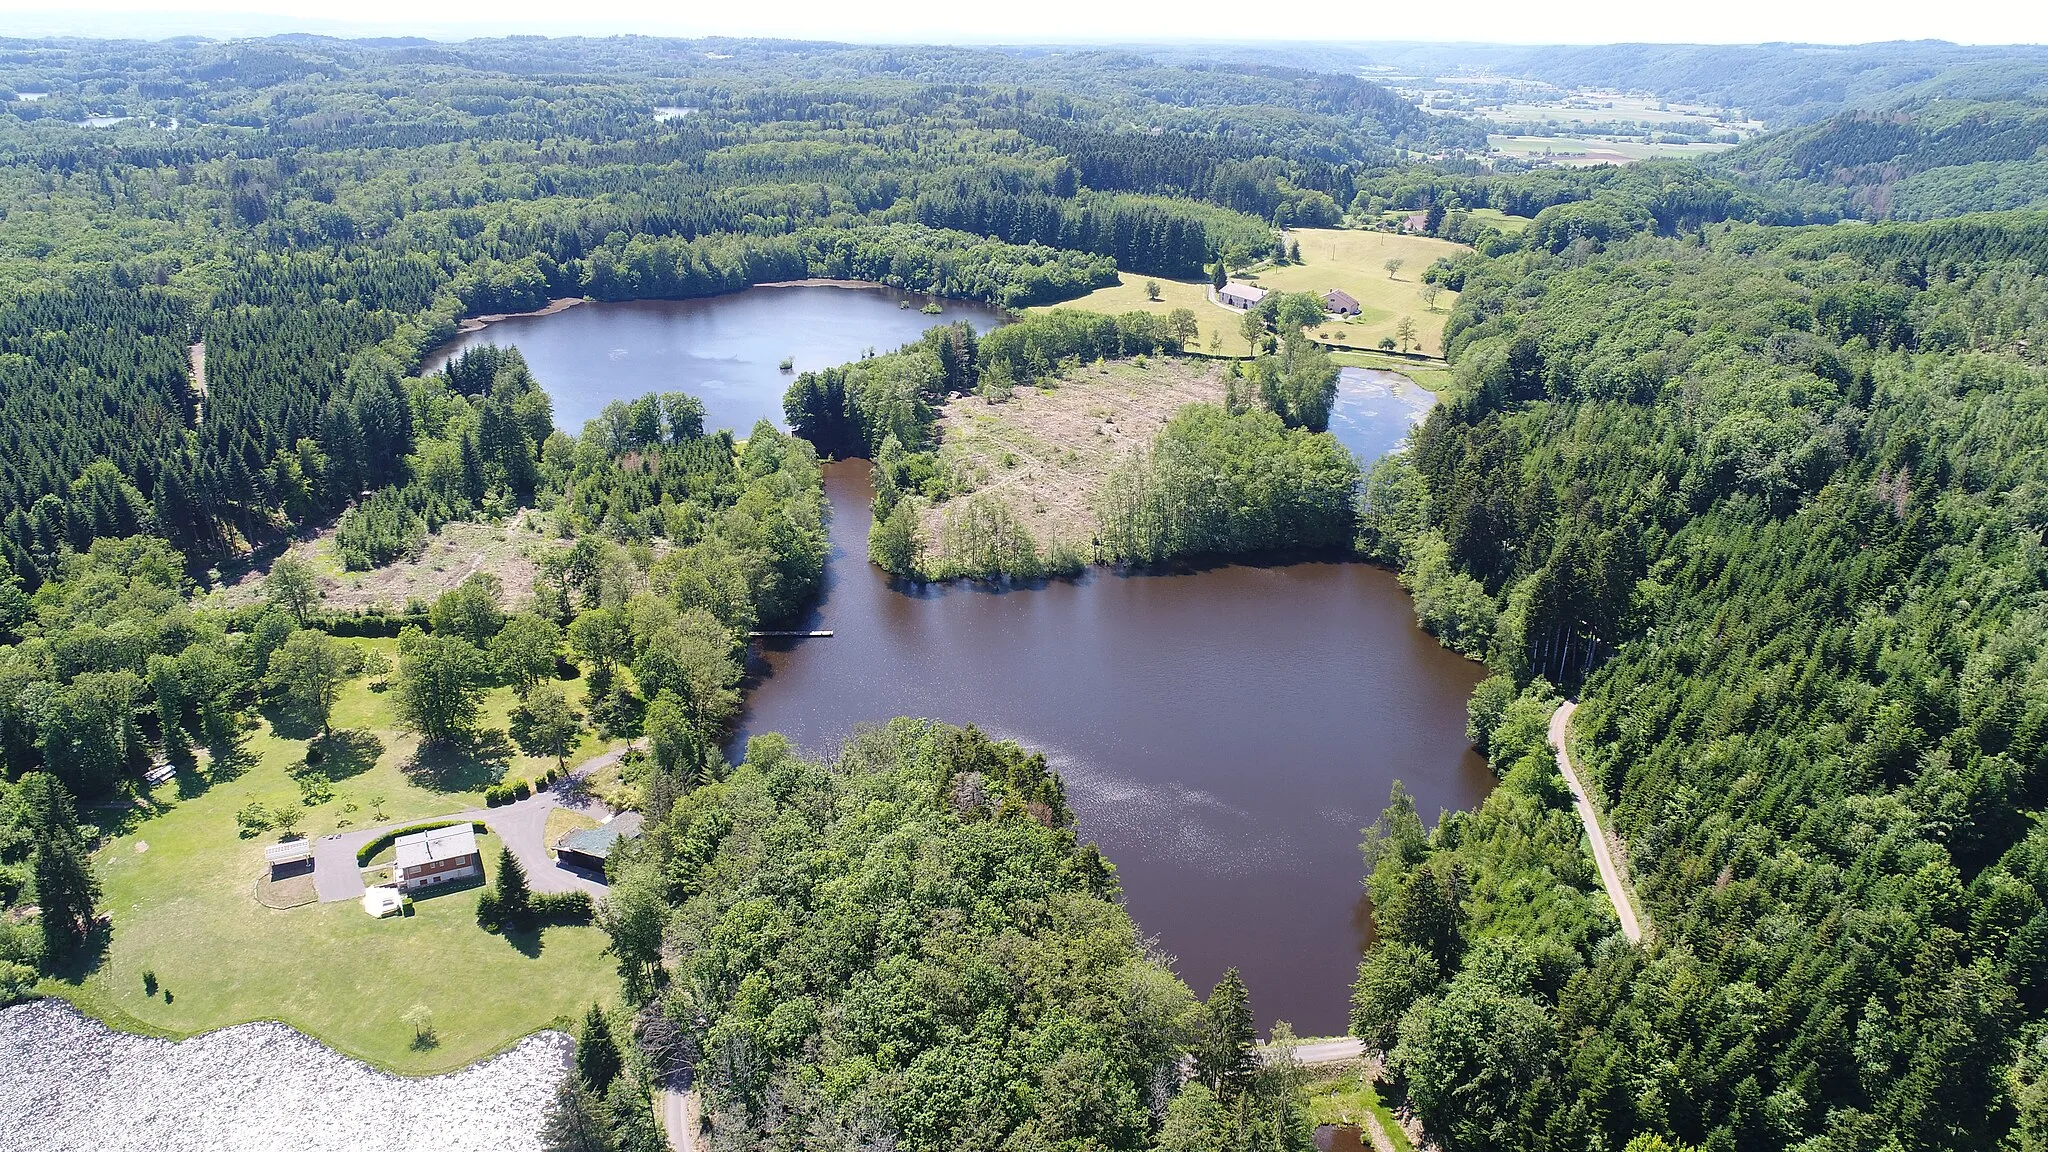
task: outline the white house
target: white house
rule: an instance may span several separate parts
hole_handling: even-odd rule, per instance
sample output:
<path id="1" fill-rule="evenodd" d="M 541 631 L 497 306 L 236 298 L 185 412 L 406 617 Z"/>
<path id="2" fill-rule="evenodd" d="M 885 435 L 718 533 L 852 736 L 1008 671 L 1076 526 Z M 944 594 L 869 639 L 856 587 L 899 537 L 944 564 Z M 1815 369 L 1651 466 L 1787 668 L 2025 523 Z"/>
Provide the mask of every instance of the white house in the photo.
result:
<path id="1" fill-rule="evenodd" d="M 1235 281 L 1229 281 L 1217 293 L 1219 301 L 1226 306 L 1242 310 L 1248 310 L 1257 306 L 1267 293 L 1265 289 Z"/>

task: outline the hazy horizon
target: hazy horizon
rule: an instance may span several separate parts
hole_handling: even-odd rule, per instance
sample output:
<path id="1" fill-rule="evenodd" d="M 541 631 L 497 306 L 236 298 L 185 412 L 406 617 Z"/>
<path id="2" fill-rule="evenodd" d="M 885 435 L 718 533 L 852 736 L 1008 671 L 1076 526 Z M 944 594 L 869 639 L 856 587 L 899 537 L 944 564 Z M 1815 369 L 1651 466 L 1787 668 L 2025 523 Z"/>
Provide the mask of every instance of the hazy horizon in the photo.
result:
<path id="1" fill-rule="evenodd" d="M 1933 12 L 1921 5 L 1829 3 L 1788 8 L 1744 0 L 1725 6 L 1711 26 L 1664 11 L 1599 0 L 1538 10 L 1493 0 L 1466 5 L 1458 29 L 1486 29 L 1486 36 L 1421 34 L 1407 26 L 1391 37 L 1347 19 L 1302 27 L 1245 26 L 1240 9 L 1208 0 L 1169 4 L 1152 0 L 1109 6 L 1050 0 L 1027 9 L 921 10 L 794 0 L 765 13 L 732 14 L 701 9 L 681 13 L 636 0 L 602 0 L 577 6 L 574 15 L 536 0 L 454 0 L 434 7 L 430 16 L 395 0 L 370 0 L 347 7 L 345 15 L 302 15 L 276 0 L 118 0 L 54 5 L 0 0 L 0 35 L 24 38 L 63 36 L 156 40 L 188 36 L 228 39 L 297 33 L 353 38 L 410 36 L 446 41 L 513 35 L 767 38 L 817 41 L 978 45 L 1257 44 L 1395 44 L 1523 47 L 1635 44 L 1744 46 L 1786 44 L 1838 47 L 1934 40 L 1975 47 L 2029 47 L 2048 42 L 2048 7 L 2019 13 L 1999 4 L 1963 3 Z M 1765 27 L 1771 35 L 1743 35 Z"/>

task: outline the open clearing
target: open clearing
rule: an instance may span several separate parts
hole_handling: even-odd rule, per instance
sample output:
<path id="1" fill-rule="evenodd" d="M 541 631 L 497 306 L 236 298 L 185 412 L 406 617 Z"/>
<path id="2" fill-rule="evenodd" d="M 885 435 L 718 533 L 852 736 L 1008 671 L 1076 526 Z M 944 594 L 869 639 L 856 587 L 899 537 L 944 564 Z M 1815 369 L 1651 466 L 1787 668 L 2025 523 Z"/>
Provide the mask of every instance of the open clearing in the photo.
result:
<path id="1" fill-rule="evenodd" d="M 136 816 L 95 855 L 114 931 L 102 966 L 80 983 L 46 980 L 41 988 L 120 1028 L 179 1037 L 255 1020 L 280 1020 L 350 1055 L 407 1075 L 435 1073 L 465 1065 L 615 993 L 617 984 L 602 931 L 594 927 L 557 927 L 517 941 L 485 933 L 474 923 L 478 887 L 460 888 L 417 901 L 414 915 L 374 921 L 354 902 L 271 909 L 256 899 L 264 849 L 278 834 L 241 838 L 234 814 L 248 804 L 304 803 L 303 833 L 315 837 L 351 826 L 432 818 L 482 804 L 481 788 L 500 778 L 531 778 L 553 760 L 523 757 L 501 736 L 513 701 L 511 689 L 493 689 L 485 699 L 482 739 L 468 752 L 418 763 L 416 738 L 397 732 L 389 695 L 358 679 L 344 691 L 333 718 L 337 735 L 322 766 L 333 777 L 331 799 L 312 805 L 300 787 L 309 735 L 287 720 L 263 721 L 249 733 L 236 771 L 219 772 L 210 784 L 190 772 L 154 790 L 156 813 Z M 402 1015 L 420 1003 L 432 1010 L 439 1042 L 421 1047 Z M 572 755 L 572 764 L 609 746 L 587 734 Z M 395 640 L 347 640 L 394 657 Z M 560 683 L 573 706 L 581 706 L 582 680 Z M 487 871 L 496 866 L 497 840 L 482 841 Z M 163 991 L 147 995 L 142 972 L 153 970 Z M 87 810 L 85 818 L 110 822 L 114 813 Z"/>
<path id="2" fill-rule="evenodd" d="M 1285 234 L 1299 243 L 1303 264 L 1261 265 L 1236 277 L 1270 290 L 1320 293 L 1341 288 L 1361 303 L 1360 315 L 1310 331 L 1312 336 L 1334 346 L 1366 349 L 1395 334 L 1402 316 L 1412 319 L 1421 353 L 1441 356 L 1441 333 L 1457 294 L 1442 291 L 1433 313 L 1423 302 L 1421 273 L 1435 261 L 1467 251 L 1463 246 L 1431 237 L 1346 229 L 1293 229 Z M 1162 299 L 1152 302 L 1145 293 L 1146 276 L 1124 275 L 1118 285 L 1104 288 L 1058 306 L 1113 314 L 1134 310 L 1163 315 L 1180 306 L 1194 311 L 1200 330 L 1197 352 L 1245 357 L 1251 351 L 1240 332 L 1240 313 L 1209 300 L 1207 283 L 1158 280 Z M 1389 277 L 1383 264 L 1390 258 L 1404 261 L 1396 277 Z"/>
<path id="3" fill-rule="evenodd" d="M 1374 1079 L 1378 1061 L 1375 1057 L 1363 1068 L 1337 1076 L 1312 1080 L 1302 1086 L 1301 1093 L 1313 1124 L 1347 1124 L 1359 1126 L 1367 1134 L 1366 1145 L 1387 1152 L 1410 1152 L 1413 1146 L 1406 1133 L 1378 1093 Z"/>
<path id="4" fill-rule="evenodd" d="M 1571 166 L 1589 166 L 1601 164 L 1628 164 L 1642 159 L 1704 156 L 1729 149 L 1735 145 L 1723 143 L 1653 143 L 1637 139 L 1558 136 L 1516 136 L 1492 135 L 1488 137 L 1490 151 L 1527 159 L 1546 159 L 1554 163 Z"/>
<path id="5" fill-rule="evenodd" d="M 569 543 L 546 532 L 547 516 L 527 508 L 501 524 L 453 520 L 429 535 L 419 557 L 360 572 L 346 572 L 334 547 L 335 529 L 331 526 L 316 535 L 294 542 L 287 552 L 310 562 L 319 575 L 325 609 L 343 611 L 377 608 L 399 612 L 412 600 L 428 602 L 458 585 L 472 573 L 485 570 L 498 576 L 509 602 L 515 604 L 528 593 L 539 567 L 534 558 L 549 549 L 567 547 Z M 263 578 L 277 555 L 268 551 L 261 558 L 222 568 L 215 594 L 222 604 L 231 606 L 260 598 Z"/>
<path id="6" fill-rule="evenodd" d="M 1149 444 L 1175 411 L 1190 403 L 1220 403 L 1225 394 L 1223 370 L 1215 364 L 1192 358 L 1155 358 L 1146 363 L 1119 361 L 1081 367 L 1063 376 L 1052 389 L 1018 388 L 1010 401 L 994 405 L 973 396 L 952 398 L 941 412 L 941 468 L 975 491 L 1002 500 L 1025 525 L 1042 552 L 1056 539 L 1073 545 L 1086 556 L 1095 531 L 1094 501 L 1105 477 L 1134 450 Z M 927 510 L 922 529 L 929 547 L 937 548 L 946 511 L 964 497 L 957 497 Z"/>
<path id="7" fill-rule="evenodd" d="M 1176 308 L 1188 308 L 1196 315 L 1200 334 L 1194 352 L 1241 357 L 1249 354 L 1250 349 L 1240 332 L 1240 314 L 1208 300 L 1209 285 L 1204 282 L 1175 281 L 1122 273 L 1119 283 L 1052 307 L 1056 307 L 1112 314 L 1137 311 L 1164 316 Z M 1144 289 L 1148 281 L 1160 285 L 1161 300 L 1151 300 Z M 1050 311 L 1050 306 L 1028 310 L 1035 312 Z"/>
<path id="8" fill-rule="evenodd" d="M 1322 293 L 1334 288 L 1347 292 L 1359 301 L 1362 313 L 1345 321 L 1329 323 L 1310 334 L 1338 347 L 1373 348 L 1383 338 L 1394 336 L 1402 316 L 1411 319 L 1421 353 L 1441 357 L 1441 334 L 1457 294 L 1446 291 L 1439 294 L 1434 312 L 1423 303 L 1421 274 L 1438 259 L 1455 257 L 1469 249 L 1438 238 L 1360 230 L 1330 229 L 1297 229 L 1286 232 L 1289 239 L 1298 242 L 1303 263 L 1260 268 L 1244 279 L 1270 290 Z M 1392 278 L 1383 265 L 1390 258 L 1404 262 Z"/>

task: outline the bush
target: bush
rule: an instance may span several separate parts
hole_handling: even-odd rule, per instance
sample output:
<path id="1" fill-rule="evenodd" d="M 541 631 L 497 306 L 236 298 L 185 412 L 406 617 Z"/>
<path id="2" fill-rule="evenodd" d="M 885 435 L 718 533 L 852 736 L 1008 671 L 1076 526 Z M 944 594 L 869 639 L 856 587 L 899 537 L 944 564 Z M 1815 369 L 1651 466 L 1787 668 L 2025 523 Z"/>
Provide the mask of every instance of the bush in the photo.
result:
<path id="1" fill-rule="evenodd" d="M 250 803 L 237 811 L 235 817 L 241 838 L 253 837 L 271 829 L 274 825 L 274 818 L 270 809 L 259 803 Z"/>
<path id="2" fill-rule="evenodd" d="M 0 1008 L 28 999 L 37 978 L 36 970 L 24 964 L 10 962 L 0 962 Z"/>
<path id="3" fill-rule="evenodd" d="M 509 802 L 510 797 L 508 790 L 501 786 L 493 785 L 487 787 L 483 793 L 486 806 L 494 808 Z"/>
<path id="4" fill-rule="evenodd" d="M 367 866 L 372 858 L 403 836 L 419 832 L 454 826 L 462 822 L 446 820 L 416 824 L 395 829 L 376 837 L 357 851 L 358 866 Z M 471 822 L 472 829 L 479 834 L 488 834 L 489 828 L 481 822 Z"/>
<path id="5" fill-rule="evenodd" d="M 517 800 L 525 800 L 531 797 L 534 789 L 529 781 L 523 779 L 516 782 L 512 787 L 513 796 Z"/>
<path id="6" fill-rule="evenodd" d="M 595 917 L 595 906 L 590 894 L 580 891 L 554 893 L 534 893 L 529 896 L 529 908 L 535 923 L 553 925 L 574 925 L 592 923 Z"/>
<path id="7" fill-rule="evenodd" d="M 495 891 L 486 888 L 479 896 L 477 911 L 477 922 L 484 930 L 495 933 L 501 930 L 501 911 L 499 899 Z"/>

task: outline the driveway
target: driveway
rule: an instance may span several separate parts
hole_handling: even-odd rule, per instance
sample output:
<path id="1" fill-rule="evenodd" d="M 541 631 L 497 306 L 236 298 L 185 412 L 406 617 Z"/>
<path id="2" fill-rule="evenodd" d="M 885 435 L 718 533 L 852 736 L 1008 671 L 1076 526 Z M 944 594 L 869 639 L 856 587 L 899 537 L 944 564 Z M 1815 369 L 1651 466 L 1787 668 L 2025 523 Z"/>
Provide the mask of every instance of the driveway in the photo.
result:
<path id="1" fill-rule="evenodd" d="M 585 891 L 597 896 L 607 891 L 602 879 L 558 866 L 549 853 L 544 835 L 548 812 L 558 807 L 573 807 L 602 820 L 614 815 L 593 797 L 572 805 L 562 802 L 563 784 L 616 763 L 632 745 L 598 755 L 574 768 L 566 780 L 523 800 L 495 808 L 468 808 L 437 817 L 376 825 L 321 837 L 313 845 L 315 888 L 321 903 L 358 899 L 366 892 L 356 854 L 363 847 L 387 831 L 413 825 L 478 820 L 495 833 L 525 868 L 531 889 L 537 892 Z"/>

